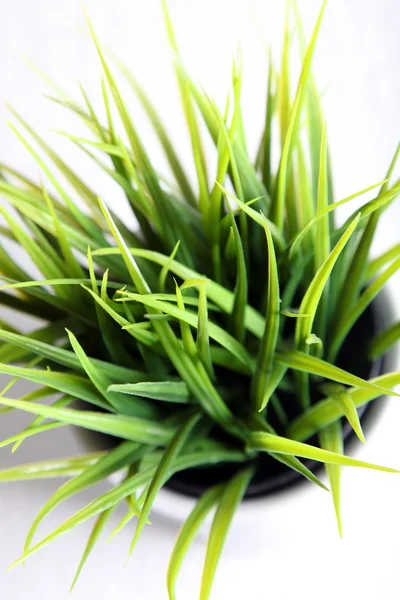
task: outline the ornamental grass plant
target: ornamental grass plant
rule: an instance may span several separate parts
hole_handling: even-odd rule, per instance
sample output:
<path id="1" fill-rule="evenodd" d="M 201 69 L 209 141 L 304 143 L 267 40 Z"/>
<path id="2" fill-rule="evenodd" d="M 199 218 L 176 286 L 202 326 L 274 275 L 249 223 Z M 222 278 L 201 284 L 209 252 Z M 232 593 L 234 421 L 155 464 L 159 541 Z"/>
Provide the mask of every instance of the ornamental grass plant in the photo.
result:
<path id="1" fill-rule="evenodd" d="M 41 510 L 29 531 L 19 564 L 66 532 L 93 517 L 94 524 L 73 583 L 116 508 L 122 504 L 127 513 L 111 534 L 116 535 L 124 527 L 132 528 L 131 553 L 149 519 L 156 496 L 172 475 L 186 470 L 232 463 L 233 475 L 206 490 L 182 528 L 172 553 L 167 578 L 169 598 L 174 600 L 176 579 L 186 553 L 205 517 L 214 510 L 204 562 L 200 598 L 207 600 L 229 526 L 259 467 L 259 458 L 264 452 L 321 488 L 328 489 L 302 459 L 324 462 L 340 532 L 340 476 L 343 465 L 393 471 L 344 454 L 342 429 L 347 421 L 361 441 L 365 441 L 357 408 L 383 395 L 396 395 L 392 388 L 400 382 L 400 372 L 384 373 L 370 380 L 337 363 L 342 349 L 355 325 L 400 266 L 399 244 L 372 261 L 368 256 L 379 218 L 400 192 L 400 181 L 392 181 L 398 150 L 383 180 L 340 200 L 334 198 L 327 135 L 319 94 L 311 72 L 311 63 L 324 10 L 324 2 L 310 40 L 306 43 L 296 6 L 289 5 L 279 70 L 270 57 L 266 83 L 266 110 L 260 122 L 261 141 L 255 159 L 248 149 L 241 107 L 242 70 L 240 59 L 233 62 L 231 91 L 222 110 L 186 71 L 165 4 L 165 19 L 197 180 L 189 178 L 175 144 L 147 95 L 124 65 L 109 57 L 87 20 L 103 71 L 102 88 L 103 112 L 97 112 L 82 85 L 77 102 L 54 85 L 51 99 L 76 115 L 90 132 L 86 136 L 63 133 L 123 190 L 138 227 L 129 229 L 110 198 L 91 188 L 14 109 L 11 127 L 40 169 L 42 181 L 36 182 L 4 164 L 0 165 L 1 238 L 11 241 L 42 275 L 32 275 L 25 259 L 18 260 L 0 244 L 1 306 L 39 319 L 40 325 L 28 334 L 20 333 L 17 319 L 1 320 L 0 373 L 12 377 L 0 394 L 1 414 L 17 409 L 34 415 L 29 427 L 0 443 L 15 449 L 29 437 L 69 425 L 112 436 L 113 447 L 68 458 L 53 458 L 0 471 L 0 481 L 55 477 L 68 477 Z M 81 509 L 40 541 L 36 541 L 37 527 L 54 508 L 72 496 L 123 469 L 123 480 Z M 117 76 L 125 77 L 142 104 L 170 166 L 169 177 L 162 176 L 146 150 L 130 111 L 130 100 L 118 87 Z M 385 354 L 400 336 L 399 322 L 374 338 L 367 336 L 369 361 Z M 373 191 L 373 195 L 341 225 L 335 224 L 335 209 Z M 296 87 L 292 87 L 290 38 L 293 26 L 296 48 L 303 62 Z M 22 378 L 36 385 L 18 400 L 12 396 L 13 384 Z M 205 160 L 203 128 L 216 147 L 216 163 Z"/>

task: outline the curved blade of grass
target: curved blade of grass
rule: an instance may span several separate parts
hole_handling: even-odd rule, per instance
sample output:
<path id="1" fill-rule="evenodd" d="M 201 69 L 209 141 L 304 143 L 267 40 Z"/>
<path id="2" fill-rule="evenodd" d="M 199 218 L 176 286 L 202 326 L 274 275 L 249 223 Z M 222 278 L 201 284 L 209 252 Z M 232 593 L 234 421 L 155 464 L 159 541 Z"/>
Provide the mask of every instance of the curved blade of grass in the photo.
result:
<path id="1" fill-rule="evenodd" d="M 252 379 L 251 388 L 251 394 L 252 404 L 255 410 L 260 411 L 267 405 L 270 395 L 273 391 L 269 384 L 272 377 L 274 358 L 278 338 L 280 317 L 280 295 L 278 271 L 274 246 L 271 234 L 265 217 L 263 219 L 268 248 L 267 279 L 267 295 L 265 325 L 257 359 L 256 369 Z"/>
<path id="2" fill-rule="evenodd" d="M 248 449 L 294 455 L 305 458 L 307 458 L 321 462 L 347 466 L 359 467 L 391 473 L 399 473 L 399 471 L 388 467 L 380 466 L 316 447 L 287 438 L 263 432 L 255 432 L 250 434 L 248 442 Z"/>
<path id="3" fill-rule="evenodd" d="M 295 335 L 295 341 L 296 347 L 300 350 L 309 350 L 306 341 L 312 332 L 313 323 L 323 294 L 332 271 L 339 257 L 357 226 L 361 215 L 357 215 L 341 237 L 333 249 L 319 268 L 311 282 L 300 304 L 299 312 L 303 314 L 310 314 L 311 316 L 305 319 L 299 319 L 296 322 Z M 303 407 L 307 407 L 310 401 L 309 396 L 309 382 L 308 375 L 301 374 L 297 377 L 299 385 L 300 400 Z"/>
<path id="4" fill-rule="evenodd" d="M 164 381 L 158 382 L 144 382 L 121 384 L 116 384 L 109 386 L 108 391 L 114 391 L 126 394 L 136 395 L 142 397 L 160 401 L 178 403 L 184 404 L 190 402 L 190 394 L 186 384 L 184 382 Z"/>
<path id="5" fill-rule="evenodd" d="M 336 402 L 329 398 L 320 401 L 291 423 L 287 430 L 288 437 L 301 441 L 309 438 L 316 433 L 337 420 L 344 415 L 343 408 Z M 357 408 L 375 399 L 382 395 L 378 390 L 366 389 L 362 386 L 358 386 L 347 390 L 354 404 Z M 395 372 L 376 377 L 369 381 L 379 387 L 390 388 L 400 384 L 400 372 Z"/>
<path id="6" fill-rule="evenodd" d="M 326 463 L 325 467 L 330 483 L 334 508 L 336 516 L 337 524 L 340 537 L 342 537 L 343 531 L 342 527 L 341 506 L 340 502 L 341 498 L 341 466 L 336 464 Z M 341 422 L 339 420 L 322 430 L 319 435 L 320 446 L 325 450 L 333 452 L 337 454 L 343 454 L 344 449 L 343 440 L 343 434 Z"/>
<path id="7" fill-rule="evenodd" d="M 172 465 L 182 449 L 194 427 L 199 420 L 201 414 L 195 414 L 186 421 L 177 431 L 167 446 L 159 463 L 149 486 L 141 511 L 136 528 L 134 537 L 130 546 L 129 552 L 129 556 L 131 555 L 149 516 L 152 505 L 159 491 L 166 479 Z"/>
<path id="8" fill-rule="evenodd" d="M 371 360 L 374 360 L 387 353 L 390 348 L 399 341 L 400 337 L 400 321 L 395 323 L 382 332 L 382 333 L 375 337 L 370 345 L 368 354 Z"/>
<path id="9" fill-rule="evenodd" d="M 170 558 L 167 575 L 167 583 L 169 600 L 176 600 L 176 594 L 175 590 L 177 578 L 184 559 L 192 543 L 205 519 L 217 502 L 221 496 L 223 489 L 223 485 L 218 485 L 205 492 L 197 502 L 195 507 L 184 523 L 180 531 Z"/>
<path id="10" fill-rule="evenodd" d="M 323 294 L 334 266 L 356 228 L 360 218 L 359 214 L 352 222 L 318 270 L 314 276 L 306 292 L 300 305 L 299 312 L 303 314 L 310 314 L 310 317 L 296 320 L 295 337 L 295 343 L 297 348 L 301 350 L 307 350 L 308 348 L 306 341 L 312 332 L 313 323 Z M 309 403 L 309 390 L 308 385 L 309 381 L 307 375 L 298 375 L 300 398 L 301 403 L 305 408 Z"/>
<path id="11" fill-rule="evenodd" d="M 211 590 L 216 570 L 230 526 L 236 510 L 242 500 L 248 486 L 254 473 L 253 469 L 251 468 L 240 472 L 229 481 L 224 487 L 213 521 L 208 541 L 206 554 L 201 583 L 200 600 L 208 600 Z"/>
<path id="12" fill-rule="evenodd" d="M 80 474 L 87 468 L 98 463 L 105 453 L 100 451 L 80 456 L 69 457 L 35 462 L 8 468 L 0 470 L 0 482 L 21 481 L 34 479 L 66 477 L 72 477 Z"/>
<path id="13" fill-rule="evenodd" d="M 299 312 L 303 314 L 307 314 L 312 315 L 305 319 L 296 320 L 295 340 L 296 346 L 301 349 L 304 349 L 306 339 L 312 332 L 312 326 L 321 296 L 333 268 L 336 262 L 355 229 L 359 221 L 359 214 L 352 222 L 318 270 L 308 288 L 300 305 Z"/>
<path id="14" fill-rule="evenodd" d="M 97 412 L 79 410 L 63 408 L 56 408 L 45 405 L 41 405 L 19 400 L 0 398 L 0 404 L 13 407 L 24 411 L 44 417 L 52 418 L 61 422 L 100 432 L 120 438 L 124 439 L 152 445 L 165 445 L 174 433 L 174 428 L 167 424 L 136 417 L 131 417 L 120 415 L 105 414 Z"/>

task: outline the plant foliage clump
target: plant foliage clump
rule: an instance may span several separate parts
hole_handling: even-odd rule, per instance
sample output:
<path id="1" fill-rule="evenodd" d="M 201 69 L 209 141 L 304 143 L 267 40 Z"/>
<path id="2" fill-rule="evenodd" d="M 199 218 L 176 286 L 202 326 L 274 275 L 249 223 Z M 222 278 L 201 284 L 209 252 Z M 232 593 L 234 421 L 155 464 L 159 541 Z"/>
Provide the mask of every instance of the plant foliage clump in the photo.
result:
<path id="1" fill-rule="evenodd" d="M 39 327 L 25 336 L 9 322 L 1 321 L 0 372 L 13 378 L 0 394 L 1 413 L 16 409 L 35 415 L 30 426 L 0 444 L 19 446 L 26 438 L 69 424 L 106 434 L 120 441 L 110 449 L 0 471 L 0 481 L 62 476 L 69 478 L 42 508 L 29 531 L 21 562 L 55 538 L 90 518 L 96 518 L 77 576 L 116 506 L 126 505 L 126 515 L 112 534 L 136 521 L 131 552 L 146 524 L 157 493 L 173 474 L 197 467 L 234 463 L 234 476 L 205 492 L 179 534 L 168 569 L 168 592 L 173 600 L 179 568 L 194 536 L 209 512 L 216 508 L 206 552 L 200 598 L 207 600 L 229 525 L 254 476 L 259 455 L 264 452 L 321 487 L 325 486 L 300 458 L 324 462 L 340 527 L 340 468 L 345 465 L 390 470 L 343 455 L 343 424 L 346 419 L 360 439 L 364 439 L 357 409 L 400 384 L 400 373 L 383 374 L 369 381 L 337 365 L 337 358 L 355 323 L 400 266 L 399 244 L 372 262 L 367 259 L 379 217 L 398 195 L 400 183 L 391 183 L 396 155 L 384 180 L 338 201 L 334 200 L 327 137 L 318 91 L 311 74 L 312 58 L 324 7 L 307 46 L 295 7 L 288 10 L 280 72 L 269 60 L 264 127 L 256 160 L 249 155 L 241 110 L 242 69 L 238 59 L 233 63 L 231 92 L 223 111 L 186 72 L 166 8 L 165 16 L 182 104 L 193 153 L 196 181 L 190 181 L 167 131 L 147 96 L 123 64 L 117 65 L 140 100 L 170 164 L 170 179 L 162 177 L 151 160 L 129 112 L 129 99 L 121 94 L 112 68 L 88 20 L 103 72 L 103 115 L 97 113 L 83 87 L 78 103 L 53 85 L 56 95 L 50 98 L 78 116 L 90 130 L 90 137 L 67 136 L 122 189 L 139 227 L 130 230 L 106 197 L 101 199 L 15 111 L 13 130 L 40 167 L 43 182 L 37 184 L 5 165 L 0 166 L 1 237 L 22 249 L 41 275 L 31 275 L 24 259 L 18 262 L 0 245 L 1 305 L 42 320 Z M 58 504 L 123 468 L 124 480 L 90 502 L 40 542 L 32 541 L 39 524 Z M 303 64 L 296 89 L 291 89 L 289 41 L 293 18 Z M 398 323 L 369 343 L 371 359 L 383 354 L 400 337 Z M 336 208 L 372 190 L 378 190 L 339 227 L 332 218 Z M 20 378 L 37 384 L 34 390 L 17 400 L 9 396 L 13 385 Z M 203 147 L 204 128 L 215 145 L 218 159 L 211 169 Z M 319 444 L 306 443 L 316 434 Z M 272 159 L 279 147 L 279 162 Z"/>

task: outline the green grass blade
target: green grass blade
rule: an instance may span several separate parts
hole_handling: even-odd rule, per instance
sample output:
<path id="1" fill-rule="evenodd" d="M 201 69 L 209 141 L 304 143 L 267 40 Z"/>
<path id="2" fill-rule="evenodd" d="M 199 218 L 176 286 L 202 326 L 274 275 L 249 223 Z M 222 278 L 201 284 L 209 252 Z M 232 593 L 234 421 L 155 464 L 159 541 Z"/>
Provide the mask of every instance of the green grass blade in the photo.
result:
<path id="1" fill-rule="evenodd" d="M 84 370 L 77 356 L 72 352 L 55 345 L 54 342 L 61 337 L 61 332 L 65 332 L 65 327 L 56 325 L 57 326 L 51 326 L 28 336 L 13 333 L 0 329 L 0 340 L 7 342 L 11 345 L 26 351 L 39 355 L 52 361 L 76 371 L 82 372 Z M 97 359 L 91 358 L 93 365 L 107 377 L 122 383 L 128 380 L 134 383 L 143 381 L 149 376 L 144 372 L 127 368 Z M 7 350 L 4 346 L 0 348 L 0 358 L 6 359 L 13 361 L 18 359 L 19 355 L 14 356 L 10 354 L 10 346 Z M 53 345 L 43 340 L 50 337 L 49 341 L 53 340 Z"/>
<path id="2" fill-rule="evenodd" d="M 117 244 L 125 263 L 133 282 L 140 293 L 145 294 L 150 291 L 146 281 L 141 273 L 139 268 L 131 253 L 129 251 L 108 209 L 102 200 L 100 198 L 99 201 L 100 207 L 106 220 L 112 234 Z"/>
<path id="3" fill-rule="evenodd" d="M 197 334 L 196 344 L 197 346 L 199 356 L 210 377 L 214 379 L 214 373 L 210 353 L 209 330 L 206 285 L 205 287 L 205 281 L 199 285 L 199 300 L 198 311 Z"/>
<path id="4" fill-rule="evenodd" d="M 330 227 L 328 214 L 318 220 L 316 224 L 314 246 L 315 250 L 314 259 L 314 271 L 317 272 L 327 259 L 331 250 L 330 245 Z M 324 125 L 321 138 L 320 157 L 317 203 L 317 214 L 323 212 L 327 207 L 329 202 L 328 185 L 327 142 L 326 125 Z M 326 283 L 319 302 L 316 327 L 316 334 L 323 338 L 325 334 L 326 322 L 327 315 L 326 312 L 329 289 L 329 280 Z"/>
<path id="5" fill-rule="evenodd" d="M 312 332 L 312 328 L 315 316 L 322 293 L 336 262 L 351 236 L 356 228 L 360 217 L 356 217 L 330 253 L 324 262 L 319 268 L 307 290 L 300 305 L 299 312 L 302 314 L 308 314 L 312 316 L 302 319 L 298 319 L 296 322 L 295 341 L 296 345 L 300 350 L 304 348 L 306 339 Z"/>
<path id="6" fill-rule="evenodd" d="M 334 401 L 338 403 L 343 411 L 344 415 L 353 429 L 355 433 L 361 442 L 365 444 L 365 438 L 362 429 L 357 409 L 347 389 L 340 385 L 336 384 L 325 384 L 323 387 L 323 391 Z"/>
<path id="7" fill-rule="evenodd" d="M 69 373 L 20 367 L 0 363 L 0 373 L 22 378 L 32 382 L 49 387 L 55 390 L 85 401 L 105 409 L 111 409 L 108 403 L 103 400 L 96 391 L 92 384 L 83 377 Z"/>
<path id="8" fill-rule="evenodd" d="M 377 465 L 356 459 L 340 454 L 309 445 L 304 443 L 272 434 L 261 432 L 255 432 L 250 435 L 248 443 L 248 449 L 271 452 L 289 454 L 322 462 L 344 466 L 361 467 L 391 473 L 400 473 L 397 470 L 387 467 Z"/>
<path id="9" fill-rule="evenodd" d="M 105 453 L 100 451 L 81 456 L 53 459 L 20 465 L 0 470 L 0 482 L 21 481 L 34 479 L 66 477 L 73 477 L 82 473 L 87 468 L 98 463 Z"/>
<path id="10" fill-rule="evenodd" d="M 93 527 L 84 550 L 83 554 L 81 558 L 76 572 L 70 588 L 70 593 L 72 592 L 75 586 L 83 568 L 88 558 L 100 536 L 116 507 L 114 506 L 102 512 L 97 519 Z"/>
<path id="11" fill-rule="evenodd" d="M 149 516 L 152 505 L 160 489 L 165 482 L 170 467 L 175 461 L 181 451 L 194 427 L 199 420 L 200 414 L 195 414 L 186 421 L 178 430 L 167 446 L 159 463 L 148 489 L 141 511 L 134 536 L 129 551 L 129 555 L 132 553 Z"/>
<path id="12" fill-rule="evenodd" d="M 314 276 L 306 292 L 300 305 L 299 312 L 302 314 L 310 314 L 310 317 L 296 320 L 295 337 L 295 343 L 297 348 L 302 351 L 308 351 L 309 347 L 307 341 L 312 333 L 312 329 L 317 311 L 319 307 L 321 298 L 323 294 L 334 266 L 349 240 L 357 227 L 359 220 L 359 214 L 352 222 L 318 270 Z M 301 404 L 305 407 L 309 404 L 309 383 L 308 376 L 302 374 L 298 376 L 299 391 Z M 323 313 L 321 317 L 325 320 L 327 314 Z"/>
<path id="13" fill-rule="evenodd" d="M 45 419 L 39 416 L 34 419 L 23 431 L 24 437 L 16 441 L 13 446 L 11 452 L 14 453 L 28 436 L 30 431 L 31 432 L 35 433 L 35 429 L 41 425 Z M 69 406 L 75 399 L 69 396 L 68 396 L 64 396 L 53 402 L 52 406 L 56 407 L 60 407 Z"/>
<path id="14" fill-rule="evenodd" d="M 212 525 L 208 542 L 202 577 L 200 596 L 200 600 L 207 600 L 210 596 L 213 582 L 216 570 L 230 526 L 236 510 L 240 503 L 244 495 L 254 473 L 252 468 L 240 472 L 229 481 L 225 486 L 218 504 Z"/>
<path id="15" fill-rule="evenodd" d="M 267 404 L 270 397 L 267 393 L 273 393 L 270 384 L 273 367 L 275 352 L 278 338 L 280 317 L 280 297 L 279 282 L 277 264 L 274 246 L 272 238 L 266 219 L 264 217 L 264 226 L 267 242 L 268 249 L 267 278 L 267 295 L 265 325 L 258 355 L 256 369 L 252 379 L 252 389 L 251 387 L 252 404 L 256 411 L 261 411 Z"/>
<path id="16" fill-rule="evenodd" d="M 292 351 L 288 350 L 282 351 L 280 350 L 276 352 L 276 359 L 279 364 L 292 369 L 301 371 L 347 385 L 353 386 L 362 387 L 366 390 L 374 391 L 386 395 L 399 395 L 392 391 L 360 378 L 326 361 L 299 351 Z"/>
<path id="17" fill-rule="evenodd" d="M 44 417 L 56 419 L 61 422 L 96 431 L 124 439 L 152 445 L 166 445 L 174 432 L 174 428 L 170 425 L 136 417 L 129 417 L 121 415 L 104 414 L 96 412 L 62 408 L 55 408 L 50 406 L 37 404 L 19 400 L 0 398 L 0 404 L 11 407 Z"/>
<path id="18" fill-rule="evenodd" d="M 320 401 L 291 423 L 287 430 L 288 436 L 292 438 L 300 441 L 308 439 L 313 435 L 340 418 L 344 416 L 343 407 L 332 399 L 328 398 Z M 356 407 L 358 408 L 382 395 L 378 390 L 367 389 L 363 386 L 357 386 L 347 391 Z M 370 383 L 389 389 L 400 384 L 400 372 L 395 372 L 376 377 L 370 380 Z"/>
<path id="19" fill-rule="evenodd" d="M 0 448 L 4 447 L 11 444 L 19 444 L 29 437 L 57 429 L 66 425 L 65 423 L 57 422 L 52 421 L 43 425 L 37 426 L 31 429 L 27 429 L 8 438 L 0 442 Z M 11 410 L 8 406 L 4 406 L 0 411 Z"/>
<path id="20" fill-rule="evenodd" d="M 142 397 L 165 402 L 181 403 L 185 404 L 190 401 L 190 394 L 186 384 L 184 382 L 166 381 L 161 381 L 159 382 L 143 382 L 111 385 L 108 389 L 110 391 L 114 391 L 126 394 L 130 394 Z"/>
<path id="21" fill-rule="evenodd" d="M 261 171 L 264 185 L 271 196 L 272 190 L 272 170 L 271 165 L 272 143 L 272 124 L 275 107 L 275 98 L 272 87 L 273 85 L 273 67 L 271 51 L 269 51 L 269 57 L 268 80 L 265 117 L 265 123 L 262 144 L 262 152 L 260 155 L 261 161 Z"/>
<path id="22" fill-rule="evenodd" d="M 167 575 L 167 583 L 169 600 L 176 600 L 176 582 L 184 559 L 204 520 L 220 498 L 224 486 L 218 485 L 206 491 L 197 502 L 195 507 L 183 525 L 180 531 L 170 558 Z"/>
<path id="23" fill-rule="evenodd" d="M 161 292 L 163 292 L 165 287 L 165 283 L 170 269 L 169 270 L 170 265 L 174 259 L 179 248 L 180 243 L 179 239 L 169 257 L 169 260 L 162 268 L 160 272 L 159 279 L 159 288 Z"/>
<path id="24" fill-rule="evenodd" d="M 237 276 L 234 293 L 234 302 L 231 315 L 231 331 L 235 338 L 242 342 L 244 341 L 245 333 L 244 321 L 245 317 L 245 309 L 247 304 L 248 294 L 248 285 L 246 264 L 243 246 L 240 234 L 229 203 L 227 200 L 226 204 L 231 218 L 231 229 L 233 233 L 235 246 Z"/>
<path id="25" fill-rule="evenodd" d="M 337 524 L 340 537 L 342 537 L 343 530 L 342 526 L 341 507 L 341 466 L 336 464 L 326 463 L 325 467 L 330 483 Z M 343 454 L 344 449 L 343 440 L 343 434 L 341 422 L 339 420 L 320 432 L 319 437 L 320 444 L 322 449 L 339 454 Z"/>

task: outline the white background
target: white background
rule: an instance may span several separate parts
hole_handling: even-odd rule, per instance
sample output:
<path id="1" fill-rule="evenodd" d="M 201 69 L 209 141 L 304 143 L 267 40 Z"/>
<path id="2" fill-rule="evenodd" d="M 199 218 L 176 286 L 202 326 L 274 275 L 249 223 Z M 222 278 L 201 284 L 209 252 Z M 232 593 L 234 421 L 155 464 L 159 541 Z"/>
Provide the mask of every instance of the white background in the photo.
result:
<path id="1" fill-rule="evenodd" d="M 344 539 L 339 541 L 328 495 L 309 486 L 265 502 L 264 508 L 247 527 L 237 525 L 229 538 L 215 583 L 213 600 L 224 598 L 262 600 L 358 598 L 392 600 L 400 598 L 399 562 L 400 554 L 400 478 L 376 473 L 346 470 L 343 479 Z M 314 66 L 324 97 L 338 199 L 383 178 L 400 135 L 399 4 L 394 0 L 331 0 L 325 15 Z M 79 0 L 0 0 L 0 97 L 14 106 L 72 161 L 103 196 L 114 206 L 120 201 L 110 185 L 96 178 L 96 172 L 71 150 L 71 145 L 50 130 L 62 129 L 81 134 L 78 125 L 40 95 L 50 90 L 20 59 L 24 54 L 71 93 L 77 92 L 76 79 L 82 80 L 91 96 L 99 97 L 99 69 L 94 50 L 87 37 Z M 171 11 L 186 62 L 215 98 L 221 102 L 229 84 L 231 58 L 240 39 L 245 69 L 244 113 L 252 150 L 260 135 L 266 79 L 265 39 L 271 42 L 278 61 L 284 3 L 270 0 L 237 1 L 219 0 L 197 2 L 170 0 Z M 0 489 L 0 598 L 18 600 L 28 595 L 33 600 L 67 599 L 69 586 L 91 524 L 79 528 L 20 567 L 6 574 L 4 569 L 21 551 L 24 535 L 36 512 L 56 487 L 54 482 L 3 485 Z M 189 164 L 188 149 L 169 60 L 158 0 L 87 0 L 85 4 L 100 37 L 129 65 L 150 94 L 164 118 L 185 162 Z M 132 531 L 125 531 L 110 544 L 100 543 L 86 566 L 72 597 L 78 600 L 94 597 L 103 600 L 130 598 L 162 600 L 166 598 L 164 579 L 168 557 L 178 527 L 154 515 L 127 567 L 123 566 Z M 398 441 L 399 403 L 393 398 L 359 454 L 365 459 L 400 467 L 400 451 Z M 0 467 L 49 456 L 74 454 L 80 448 L 72 432 L 62 429 L 40 440 L 27 442 L 12 456 L 8 449 L 0 450 Z M 0 105 L 0 159 L 36 177 L 37 167 L 6 126 L 7 110 Z M 180 578 L 178 599 L 196 599 L 205 543 L 200 540 L 193 547 Z M 393 206 L 384 217 L 374 249 L 375 253 L 399 241 L 399 209 Z M 90 499 L 91 493 L 85 492 L 53 513 L 40 532 L 44 534 Z M 0 440 L 21 428 L 24 419 L 13 414 L 0 420 Z M 299 0 L 308 34 L 320 2 Z M 138 112 L 139 125 L 156 159 L 164 164 L 148 128 Z M 399 278 L 391 285 L 398 298 Z M 117 513 L 111 522 L 116 524 L 123 513 Z"/>

